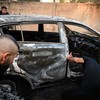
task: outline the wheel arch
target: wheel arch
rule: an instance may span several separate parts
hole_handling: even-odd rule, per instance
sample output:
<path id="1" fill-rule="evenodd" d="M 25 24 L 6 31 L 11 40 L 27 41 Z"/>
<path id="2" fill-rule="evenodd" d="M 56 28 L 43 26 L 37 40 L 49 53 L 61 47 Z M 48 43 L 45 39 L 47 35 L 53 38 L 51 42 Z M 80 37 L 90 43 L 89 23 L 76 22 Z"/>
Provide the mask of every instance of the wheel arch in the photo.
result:
<path id="1" fill-rule="evenodd" d="M 28 84 L 31 89 L 34 89 L 35 87 L 33 83 L 32 84 L 32 80 L 25 76 L 20 75 L 16 74 L 11 75 L 13 74 L 6 74 L 2 77 L 1 75 L 0 80 L 8 80 L 17 81 L 22 80 Z"/>

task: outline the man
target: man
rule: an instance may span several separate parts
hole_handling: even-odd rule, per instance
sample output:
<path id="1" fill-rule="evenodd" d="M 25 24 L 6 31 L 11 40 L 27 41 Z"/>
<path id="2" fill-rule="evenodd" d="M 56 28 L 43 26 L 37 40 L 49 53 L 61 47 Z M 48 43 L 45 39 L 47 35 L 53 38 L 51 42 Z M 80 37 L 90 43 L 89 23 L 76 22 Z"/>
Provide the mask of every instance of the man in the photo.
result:
<path id="1" fill-rule="evenodd" d="M 0 75 L 3 75 L 6 70 L 7 70 L 11 63 L 12 65 L 13 61 L 13 60 L 16 56 L 19 49 L 19 46 L 17 42 L 12 36 L 5 34 L 4 35 L 0 35 Z"/>
<path id="2" fill-rule="evenodd" d="M 82 64 L 84 70 L 84 74 L 82 82 L 79 87 L 79 85 L 75 86 L 78 88 L 74 88 L 64 92 L 62 95 L 63 100 L 75 100 L 73 99 L 80 100 L 91 99 L 100 100 L 100 95 L 99 97 L 100 91 L 100 66 L 94 59 L 87 57 L 83 56 L 85 57 L 73 57 L 72 53 L 70 53 L 67 58 L 69 61 Z"/>
<path id="3" fill-rule="evenodd" d="M 19 48 L 19 46 L 17 42 L 12 36 L 5 34 L 1 35 L 0 36 L 0 77 L 3 77 L 4 74 L 8 68 L 8 66 L 9 68 L 11 64 L 12 66 L 13 60 L 17 55 Z M 18 94 L 14 92 L 11 91 L 11 88 L 13 87 L 9 87 L 9 83 L 8 85 L 3 84 L 5 83 L 0 83 L 0 100 L 24 100 L 24 98 L 20 96 L 18 96 Z"/>
<path id="4" fill-rule="evenodd" d="M 7 7 L 3 6 L 1 8 L 0 15 L 9 15 L 9 13 L 7 11 Z"/>

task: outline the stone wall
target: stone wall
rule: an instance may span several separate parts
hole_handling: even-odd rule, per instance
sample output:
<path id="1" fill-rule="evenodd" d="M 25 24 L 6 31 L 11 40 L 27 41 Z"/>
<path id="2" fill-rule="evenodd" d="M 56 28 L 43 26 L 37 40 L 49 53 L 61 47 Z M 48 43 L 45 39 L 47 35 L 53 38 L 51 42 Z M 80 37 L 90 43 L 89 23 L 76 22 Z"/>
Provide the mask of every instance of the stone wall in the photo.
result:
<path id="1" fill-rule="evenodd" d="M 84 23 L 94 28 L 98 31 L 100 32 L 100 25 L 99 27 L 100 19 L 100 5 L 93 4 L 81 3 L 49 3 L 33 2 L 0 2 L 0 6 L 4 5 L 8 7 L 8 10 L 10 14 L 37 14 L 41 15 L 41 14 L 43 15 L 58 16 L 62 17 L 75 19 Z"/>

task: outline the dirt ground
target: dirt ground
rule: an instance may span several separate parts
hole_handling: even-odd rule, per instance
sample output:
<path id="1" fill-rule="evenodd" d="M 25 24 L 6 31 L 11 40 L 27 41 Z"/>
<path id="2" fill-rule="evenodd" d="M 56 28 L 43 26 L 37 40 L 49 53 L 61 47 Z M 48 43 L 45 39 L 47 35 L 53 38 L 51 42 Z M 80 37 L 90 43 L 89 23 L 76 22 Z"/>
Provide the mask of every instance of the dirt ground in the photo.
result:
<path id="1" fill-rule="evenodd" d="M 56 84 L 53 86 L 48 87 L 40 89 L 35 90 L 31 92 L 31 93 L 26 100 L 62 100 L 61 96 L 63 92 L 64 91 L 73 87 L 74 85 L 75 87 L 75 82 L 71 82 L 66 81 L 62 82 L 60 84 Z"/>

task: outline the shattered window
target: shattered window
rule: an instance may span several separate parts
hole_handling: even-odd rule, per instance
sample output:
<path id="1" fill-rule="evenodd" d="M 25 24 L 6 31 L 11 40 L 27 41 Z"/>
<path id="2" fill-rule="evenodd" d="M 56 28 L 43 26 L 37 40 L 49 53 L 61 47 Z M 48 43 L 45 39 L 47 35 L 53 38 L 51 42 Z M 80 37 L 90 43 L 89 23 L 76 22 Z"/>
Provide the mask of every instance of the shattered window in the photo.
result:
<path id="1" fill-rule="evenodd" d="M 64 25 L 67 27 L 75 33 L 78 34 L 83 34 L 91 36 L 97 36 L 95 34 L 87 29 L 85 29 L 85 28 L 81 26 L 71 25 Z"/>
<path id="2" fill-rule="evenodd" d="M 16 25 L 10 26 L 12 27 L 7 29 L 7 31 L 4 27 L 3 33 L 5 34 L 9 34 L 13 36 L 17 41 L 37 41 L 42 42 L 40 41 L 45 42 L 59 42 L 59 36 L 58 31 L 59 33 L 57 24 L 44 24 L 40 23 L 40 24 L 38 23 L 36 24 L 29 23 L 25 24 L 27 23 L 23 24 Z"/>

